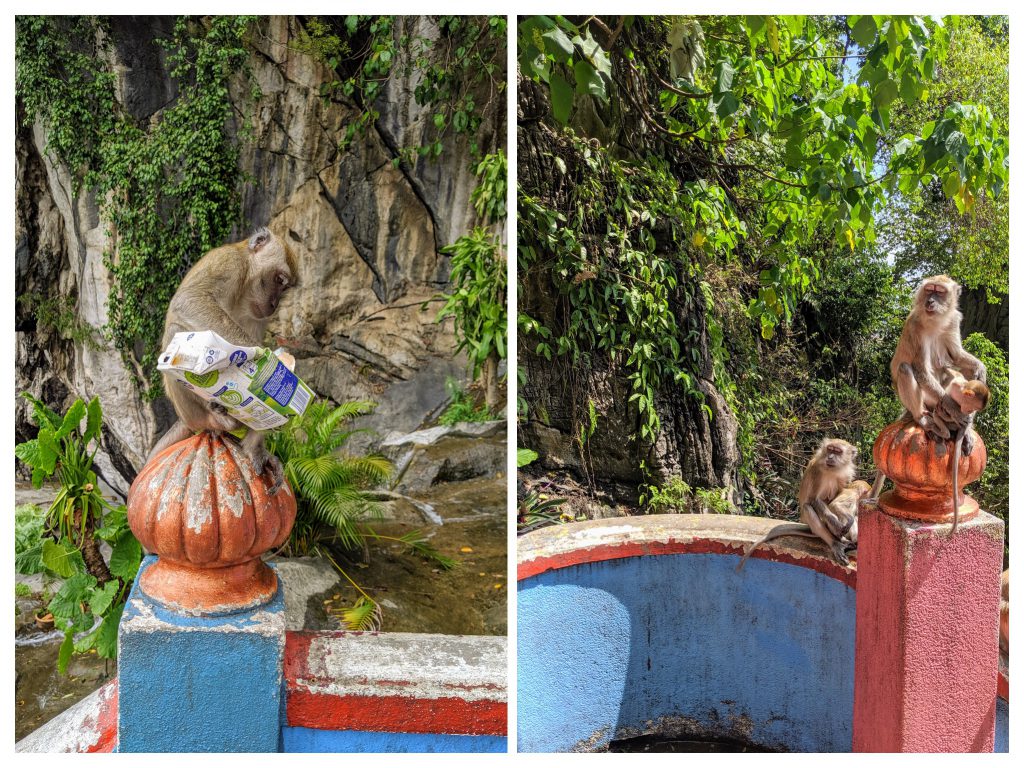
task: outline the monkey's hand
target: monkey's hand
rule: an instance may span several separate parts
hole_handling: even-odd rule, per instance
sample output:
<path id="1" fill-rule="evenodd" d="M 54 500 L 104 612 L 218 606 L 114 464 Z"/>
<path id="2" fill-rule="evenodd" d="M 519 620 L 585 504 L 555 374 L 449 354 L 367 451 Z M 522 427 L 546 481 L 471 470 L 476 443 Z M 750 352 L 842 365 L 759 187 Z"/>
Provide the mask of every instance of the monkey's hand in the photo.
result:
<path id="1" fill-rule="evenodd" d="M 945 423 L 931 414 L 924 414 L 920 419 L 919 424 L 933 439 L 940 440 L 948 440 L 950 437 L 950 431 Z"/>
<path id="2" fill-rule="evenodd" d="M 261 476 L 269 468 L 274 483 L 268 488 L 269 495 L 275 495 L 284 483 L 284 477 L 283 466 L 279 458 L 268 451 L 264 450 L 264 456 L 262 462 L 254 460 L 254 467 Z"/>
<path id="3" fill-rule="evenodd" d="M 259 475 L 263 475 L 268 468 L 274 481 L 268 489 L 268 493 L 272 495 L 278 491 L 284 482 L 283 466 L 278 458 L 266 449 L 262 433 L 251 429 L 241 441 L 242 447 L 253 463 L 254 470 Z"/>

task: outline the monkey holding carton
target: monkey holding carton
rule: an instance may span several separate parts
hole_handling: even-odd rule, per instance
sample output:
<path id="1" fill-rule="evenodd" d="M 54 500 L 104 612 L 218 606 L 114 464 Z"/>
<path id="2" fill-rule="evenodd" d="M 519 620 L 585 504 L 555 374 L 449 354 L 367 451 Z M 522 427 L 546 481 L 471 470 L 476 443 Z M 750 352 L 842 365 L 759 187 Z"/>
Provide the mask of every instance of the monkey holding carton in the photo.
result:
<path id="1" fill-rule="evenodd" d="M 266 431 L 283 425 L 292 417 L 303 413 L 313 396 L 312 390 L 303 382 L 269 349 L 232 344 L 211 330 L 176 333 L 158 360 L 158 370 L 172 377 L 177 385 L 185 387 L 204 400 L 217 403 L 241 423 L 257 431 Z"/>

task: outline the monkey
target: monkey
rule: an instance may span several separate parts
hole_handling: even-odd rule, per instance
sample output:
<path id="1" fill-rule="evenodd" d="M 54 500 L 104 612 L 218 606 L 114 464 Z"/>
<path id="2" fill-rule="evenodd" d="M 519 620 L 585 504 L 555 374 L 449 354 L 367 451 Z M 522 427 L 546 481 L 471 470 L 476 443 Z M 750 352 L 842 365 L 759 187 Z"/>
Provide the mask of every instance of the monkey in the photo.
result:
<path id="1" fill-rule="evenodd" d="M 177 332 L 211 330 L 237 345 L 260 346 L 267 323 L 276 310 L 284 293 L 298 283 L 297 260 L 289 246 L 265 227 L 260 227 L 249 239 L 219 247 L 205 254 L 187 273 L 171 300 L 166 314 L 163 343 L 165 349 Z M 202 399 L 165 373 L 164 378 L 165 390 L 179 418 L 152 450 L 147 461 L 167 447 L 197 432 L 205 430 L 220 433 L 234 431 L 245 426 L 229 415 L 223 405 Z M 270 469 L 273 480 L 270 492 L 275 494 L 285 479 L 280 461 L 265 448 L 263 433 L 250 429 L 240 442 L 258 474 Z"/>
<path id="2" fill-rule="evenodd" d="M 853 479 L 856 473 L 857 448 L 844 440 L 834 439 L 824 439 L 806 466 L 798 494 L 798 503 L 801 520 L 830 547 L 847 532 L 852 520 L 841 521 L 826 507 Z M 846 565 L 846 558 L 841 547 L 832 547 L 837 560 Z"/>
<path id="3" fill-rule="evenodd" d="M 849 527 L 845 536 L 838 539 L 844 551 L 855 547 L 857 543 L 857 529 L 856 518 L 859 502 L 870 492 L 871 486 L 864 480 L 855 480 L 842 490 L 827 506 L 838 519 L 852 518 L 853 522 Z M 754 550 L 771 540 L 786 536 L 798 536 L 815 539 L 821 538 L 805 523 L 785 523 L 777 526 L 757 542 L 745 553 L 736 569 L 737 573 L 741 571 Z M 826 540 L 834 554 L 836 548 Z M 845 562 L 839 561 L 848 564 L 848 557 Z"/>
<path id="4" fill-rule="evenodd" d="M 962 502 L 959 487 L 959 466 L 962 450 L 962 446 L 966 439 L 966 434 L 971 428 L 974 414 L 987 407 L 990 396 L 990 390 L 984 382 L 976 379 L 968 381 L 958 372 L 952 369 L 947 369 L 946 374 L 949 378 L 946 392 L 935 407 L 935 415 L 948 426 L 952 428 L 953 436 L 952 475 L 952 498 L 954 518 L 950 535 L 955 534 L 958 526 L 959 507 Z"/>
<path id="5" fill-rule="evenodd" d="M 961 286 L 944 274 L 924 279 L 915 292 L 914 305 L 904 324 L 890 367 L 893 384 L 906 411 L 903 417 L 923 427 L 935 438 L 945 440 L 951 436 L 948 427 L 936 419 L 932 410 L 946 393 L 940 381 L 941 371 L 953 367 L 967 376 L 985 383 L 987 375 L 984 364 L 963 349 L 960 334 L 961 314 L 957 307 Z M 880 471 L 875 478 L 870 498 L 877 499 L 885 479 Z M 963 446 L 964 455 L 969 455 L 973 451 L 974 439 L 968 427 Z"/>

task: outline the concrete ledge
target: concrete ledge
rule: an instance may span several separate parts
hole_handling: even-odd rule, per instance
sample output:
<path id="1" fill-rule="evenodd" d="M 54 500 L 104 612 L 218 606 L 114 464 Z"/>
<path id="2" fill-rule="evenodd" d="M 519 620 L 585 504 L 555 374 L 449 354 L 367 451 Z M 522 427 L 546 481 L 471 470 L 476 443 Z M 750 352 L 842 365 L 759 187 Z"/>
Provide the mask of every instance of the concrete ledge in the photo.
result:
<path id="1" fill-rule="evenodd" d="M 643 516 L 598 520 L 545 527 L 519 537 L 518 554 L 518 579 L 522 580 L 547 571 L 584 563 L 648 555 L 683 554 L 717 554 L 742 556 L 746 549 L 783 521 L 738 515 L 649 515 Z M 750 558 L 788 563 L 813 570 L 840 581 L 852 588 L 856 585 L 856 567 L 843 567 L 833 561 L 822 543 L 800 537 L 781 537 L 758 548 Z"/>
<path id="2" fill-rule="evenodd" d="M 321 632 L 289 632 L 285 652 L 286 717 L 288 726 L 322 730 L 486 736 L 505 736 L 507 730 L 506 639 L 502 637 L 480 637 L 393 633 Z"/>
<path id="3" fill-rule="evenodd" d="M 15 752 L 40 753 L 85 753 L 110 752 L 114 750 L 117 738 L 118 689 L 116 680 L 112 680 L 15 744 Z"/>

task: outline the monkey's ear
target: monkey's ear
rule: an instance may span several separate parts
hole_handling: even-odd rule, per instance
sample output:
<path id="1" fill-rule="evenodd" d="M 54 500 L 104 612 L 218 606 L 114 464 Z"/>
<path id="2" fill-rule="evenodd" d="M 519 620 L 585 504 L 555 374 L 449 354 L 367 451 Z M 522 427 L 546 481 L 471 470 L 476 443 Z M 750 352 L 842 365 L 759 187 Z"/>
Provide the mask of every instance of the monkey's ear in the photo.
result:
<path id="1" fill-rule="evenodd" d="M 251 236 L 248 242 L 248 247 L 251 253 L 257 253 L 272 237 L 270 230 L 266 227 L 261 227 Z"/>

